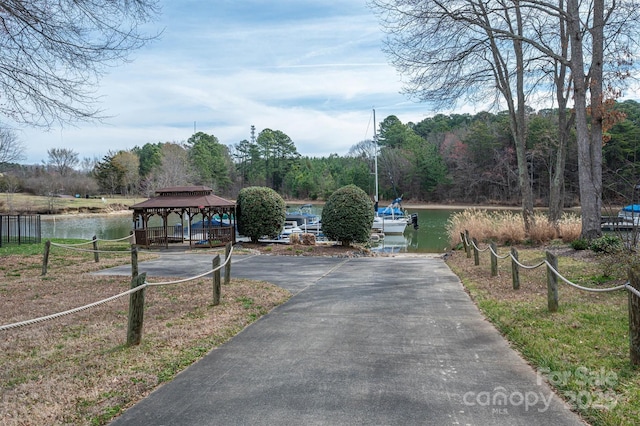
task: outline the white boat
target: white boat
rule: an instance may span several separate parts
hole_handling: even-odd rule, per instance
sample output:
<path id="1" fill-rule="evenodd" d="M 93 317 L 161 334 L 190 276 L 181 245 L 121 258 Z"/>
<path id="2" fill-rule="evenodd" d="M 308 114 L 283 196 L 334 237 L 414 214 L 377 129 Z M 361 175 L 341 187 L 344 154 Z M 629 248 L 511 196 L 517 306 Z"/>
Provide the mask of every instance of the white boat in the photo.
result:
<path id="1" fill-rule="evenodd" d="M 618 231 L 626 231 L 640 228 L 640 205 L 636 204 L 631 205 L 627 205 L 620 210 L 617 217 L 605 216 L 601 216 L 601 227 L 603 230 Z"/>
<path id="2" fill-rule="evenodd" d="M 287 211 L 285 221 L 291 223 L 295 223 L 296 227 L 303 233 L 312 233 L 317 235 L 321 233 L 321 220 L 319 216 L 313 212 L 313 206 L 310 204 L 304 204 L 294 211 Z"/>
<path id="3" fill-rule="evenodd" d="M 384 234 L 402 234 L 406 228 L 407 224 L 406 219 L 396 218 L 395 219 L 382 217 L 383 216 L 375 216 L 373 222 L 372 229 L 377 232 L 380 232 Z"/>
<path id="4" fill-rule="evenodd" d="M 631 224 L 636 227 L 640 226 L 640 205 L 636 204 L 632 204 L 624 207 L 618 214 L 618 217 L 621 222 L 625 222 Z"/>
<path id="5" fill-rule="evenodd" d="M 283 230 L 277 239 L 288 238 L 293 234 L 296 233 L 300 234 L 304 232 L 296 223 L 295 221 L 285 221 L 284 229 Z"/>
<path id="6" fill-rule="evenodd" d="M 312 224 L 316 223 L 320 221 L 320 217 L 313 212 L 313 204 L 304 204 L 299 207 L 295 210 L 287 210 L 285 220 L 289 222 L 294 221 L 296 222 L 298 226 L 305 224 Z"/>
<path id="7" fill-rule="evenodd" d="M 407 225 L 411 221 L 411 217 L 405 212 L 401 205 L 401 198 L 396 198 L 389 206 L 382 208 L 377 208 L 372 228 L 375 232 L 379 232 L 385 234 L 402 234 L 404 231 Z"/>
<path id="8" fill-rule="evenodd" d="M 317 222 L 305 223 L 304 223 L 298 226 L 300 230 L 304 233 L 311 233 L 317 235 L 318 235 L 322 233 L 322 225 L 320 221 L 315 221 Z"/>
<path id="9" fill-rule="evenodd" d="M 374 135 L 374 164 L 375 186 L 375 194 L 374 198 L 375 214 L 372 226 L 372 231 L 387 234 L 403 234 L 408 223 L 412 222 L 412 218 L 402 209 L 401 205 L 402 197 L 396 198 L 387 208 L 378 208 L 378 170 L 377 153 L 378 149 L 376 128 L 375 111 L 373 109 Z M 412 223 L 417 230 L 417 215 Z"/>

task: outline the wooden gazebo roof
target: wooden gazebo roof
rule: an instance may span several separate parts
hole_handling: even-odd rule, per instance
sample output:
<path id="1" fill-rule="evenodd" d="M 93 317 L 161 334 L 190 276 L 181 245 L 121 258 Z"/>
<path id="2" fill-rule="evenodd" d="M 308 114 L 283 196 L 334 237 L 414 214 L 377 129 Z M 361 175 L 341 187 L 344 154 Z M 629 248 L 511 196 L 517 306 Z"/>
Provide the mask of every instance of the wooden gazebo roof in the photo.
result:
<path id="1" fill-rule="evenodd" d="M 180 186 L 176 187 L 169 187 L 157 190 L 155 196 L 143 202 L 131 206 L 130 209 L 137 210 L 164 209 L 187 208 L 220 207 L 235 207 L 235 203 L 213 194 L 213 190 L 205 186 Z"/>

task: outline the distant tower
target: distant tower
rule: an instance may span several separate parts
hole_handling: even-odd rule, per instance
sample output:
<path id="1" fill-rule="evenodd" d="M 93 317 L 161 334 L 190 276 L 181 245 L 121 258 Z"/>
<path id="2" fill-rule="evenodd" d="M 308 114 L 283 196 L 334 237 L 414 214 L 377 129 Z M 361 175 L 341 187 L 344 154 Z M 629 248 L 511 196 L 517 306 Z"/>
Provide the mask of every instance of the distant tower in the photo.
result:
<path id="1" fill-rule="evenodd" d="M 255 125 L 251 125 L 251 143 L 254 144 L 255 144 L 256 139 L 255 132 Z"/>

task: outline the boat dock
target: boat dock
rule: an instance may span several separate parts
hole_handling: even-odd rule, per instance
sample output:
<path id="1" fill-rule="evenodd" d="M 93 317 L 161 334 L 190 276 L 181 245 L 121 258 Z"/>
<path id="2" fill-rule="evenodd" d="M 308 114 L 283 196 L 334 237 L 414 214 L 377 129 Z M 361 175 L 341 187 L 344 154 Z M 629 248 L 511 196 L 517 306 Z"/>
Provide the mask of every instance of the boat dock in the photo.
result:
<path id="1" fill-rule="evenodd" d="M 605 231 L 631 231 L 637 228 L 633 221 L 627 220 L 618 216 L 601 216 L 601 229 Z"/>

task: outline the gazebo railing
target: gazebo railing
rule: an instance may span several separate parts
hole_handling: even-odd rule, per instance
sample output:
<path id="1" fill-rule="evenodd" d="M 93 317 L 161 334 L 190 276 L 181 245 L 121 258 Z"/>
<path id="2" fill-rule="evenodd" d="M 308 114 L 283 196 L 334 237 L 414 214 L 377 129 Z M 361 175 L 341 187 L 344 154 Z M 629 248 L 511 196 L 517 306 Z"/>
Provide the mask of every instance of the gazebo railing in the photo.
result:
<path id="1" fill-rule="evenodd" d="M 183 235 L 181 226 L 168 227 L 166 235 L 164 227 L 159 226 L 157 227 L 150 227 L 134 230 L 137 245 L 151 247 L 165 246 L 169 243 L 180 243 L 189 240 L 196 245 L 202 245 L 211 246 L 224 245 L 230 242 L 234 242 L 234 226 L 216 226 L 201 228 L 203 227 L 191 229 L 190 235 Z"/>
<path id="2" fill-rule="evenodd" d="M 213 246 L 216 245 L 223 245 L 229 242 L 234 242 L 233 236 L 234 228 L 233 226 L 213 226 L 201 228 L 193 229 L 191 231 L 190 239 L 198 244 L 204 244 Z"/>
<path id="3" fill-rule="evenodd" d="M 169 230 L 170 235 L 166 235 L 164 227 L 158 226 L 160 227 L 150 227 L 142 229 L 136 229 L 134 232 L 137 245 L 150 247 L 151 246 L 165 246 L 169 242 L 182 242 L 183 240 L 182 236 L 178 235 L 171 235 L 173 230 L 171 227 Z"/>

